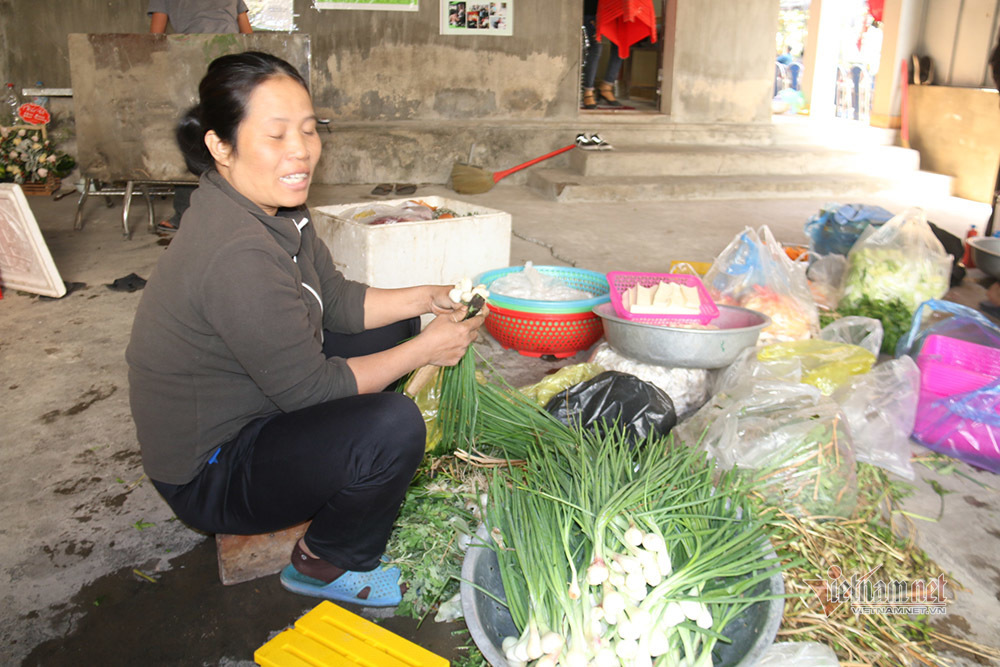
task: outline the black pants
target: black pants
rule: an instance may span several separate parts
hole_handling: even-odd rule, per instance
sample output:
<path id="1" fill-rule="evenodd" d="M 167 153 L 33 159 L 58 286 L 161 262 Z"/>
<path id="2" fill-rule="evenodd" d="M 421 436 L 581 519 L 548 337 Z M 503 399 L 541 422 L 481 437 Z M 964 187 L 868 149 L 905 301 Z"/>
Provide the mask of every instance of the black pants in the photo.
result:
<path id="1" fill-rule="evenodd" d="M 312 519 L 304 540 L 312 551 L 325 560 L 348 570 L 365 571 L 376 568 L 411 479 L 424 454 L 425 426 L 418 408 L 407 396 L 392 391 L 347 397 L 251 422 L 233 440 L 222 445 L 216 455 L 191 482 L 181 486 L 152 482 L 181 520 L 202 531 L 236 534 L 257 534 L 281 529 Z M 323 351 L 329 356 L 353 357 L 389 348 L 419 331 L 418 318 L 351 336 L 327 333 Z"/>

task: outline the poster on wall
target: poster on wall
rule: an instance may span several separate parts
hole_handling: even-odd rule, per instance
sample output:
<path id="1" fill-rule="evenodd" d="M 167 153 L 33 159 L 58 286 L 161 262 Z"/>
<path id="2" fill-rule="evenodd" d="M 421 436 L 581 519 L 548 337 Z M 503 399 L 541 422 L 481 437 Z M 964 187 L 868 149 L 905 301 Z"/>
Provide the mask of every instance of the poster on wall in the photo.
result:
<path id="1" fill-rule="evenodd" d="M 478 2 L 467 0 L 440 0 L 440 34 L 453 35 L 483 35 L 510 36 L 512 33 L 514 0 L 507 0 L 492 2 Z"/>
<path id="2" fill-rule="evenodd" d="M 314 7 L 319 10 L 332 9 L 388 10 L 405 11 L 419 11 L 419 0 L 314 0 Z"/>
<path id="3" fill-rule="evenodd" d="M 294 0 L 245 0 L 248 10 L 248 15 L 251 26 L 255 31 L 292 32 L 296 30 L 294 22 Z"/>
<path id="4" fill-rule="evenodd" d="M 49 250 L 41 234 L 35 218 L 19 185 L 4 182 L 0 187 L 0 285 L 5 291 L 15 289 L 50 297 L 58 298 L 66 294 L 66 287 L 54 263 Z"/>

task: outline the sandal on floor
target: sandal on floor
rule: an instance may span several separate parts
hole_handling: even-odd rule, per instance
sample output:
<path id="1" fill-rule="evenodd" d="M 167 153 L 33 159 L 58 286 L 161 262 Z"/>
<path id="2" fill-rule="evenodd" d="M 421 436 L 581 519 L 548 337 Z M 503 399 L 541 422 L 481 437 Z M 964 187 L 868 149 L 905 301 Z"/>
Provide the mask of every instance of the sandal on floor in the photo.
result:
<path id="1" fill-rule="evenodd" d="M 156 231 L 162 233 L 172 233 L 177 232 L 178 228 L 172 221 L 168 220 L 164 220 L 157 223 L 156 227 Z"/>
<path id="2" fill-rule="evenodd" d="M 385 195 L 390 194 L 393 190 L 393 184 L 384 183 L 382 184 L 378 184 L 371 192 L 372 195 Z"/>
<path id="3" fill-rule="evenodd" d="M 394 566 L 389 567 L 381 566 L 369 572 L 348 571 L 329 584 L 302 574 L 290 564 L 281 571 L 280 582 L 286 590 L 303 595 L 327 599 L 333 601 L 373 607 L 395 607 L 403 600 L 399 582 L 400 570 Z M 367 588 L 369 593 L 365 599 L 357 596 Z"/>
<path id="4" fill-rule="evenodd" d="M 415 193 L 417 186 L 414 184 L 395 184 L 395 193 L 397 194 L 406 195 Z"/>

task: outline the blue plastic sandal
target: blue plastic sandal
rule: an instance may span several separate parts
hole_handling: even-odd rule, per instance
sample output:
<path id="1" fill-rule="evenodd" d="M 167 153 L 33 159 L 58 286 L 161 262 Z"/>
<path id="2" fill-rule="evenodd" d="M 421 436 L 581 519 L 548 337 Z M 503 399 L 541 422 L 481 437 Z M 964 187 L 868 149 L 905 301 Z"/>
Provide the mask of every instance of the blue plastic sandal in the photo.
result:
<path id="1" fill-rule="evenodd" d="M 400 588 L 400 569 L 394 566 L 387 567 L 383 565 L 369 572 L 347 571 L 333 582 L 328 583 L 303 575 L 290 564 L 283 569 L 280 575 L 280 582 L 284 588 L 294 593 L 362 606 L 381 607 L 397 606 L 403 600 Z M 366 588 L 370 590 L 366 599 L 357 596 Z"/>

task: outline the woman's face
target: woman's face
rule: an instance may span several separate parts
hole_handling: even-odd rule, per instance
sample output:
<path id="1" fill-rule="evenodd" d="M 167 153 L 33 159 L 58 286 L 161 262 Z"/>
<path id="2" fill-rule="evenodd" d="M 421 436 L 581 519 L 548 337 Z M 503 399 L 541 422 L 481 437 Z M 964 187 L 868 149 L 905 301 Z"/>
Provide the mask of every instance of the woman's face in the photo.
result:
<path id="1" fill-rule="evenodd" d="M 270 215 L 274 215 L 279 207 L 295 207 L 305 203 L 315 168 L 321 153 L 321 144 L 316 127 L 316 118 L 309 94 L 300 83 L 287 76 L 274 76 L 255 87 L 249 99 L 245 116 L 237 131 L 235 147 L 216 141 L 216 150 L 212 150 L 218 170 L 234 188 Z M 205 138 L 211 150 L 213 132 Z"/>

